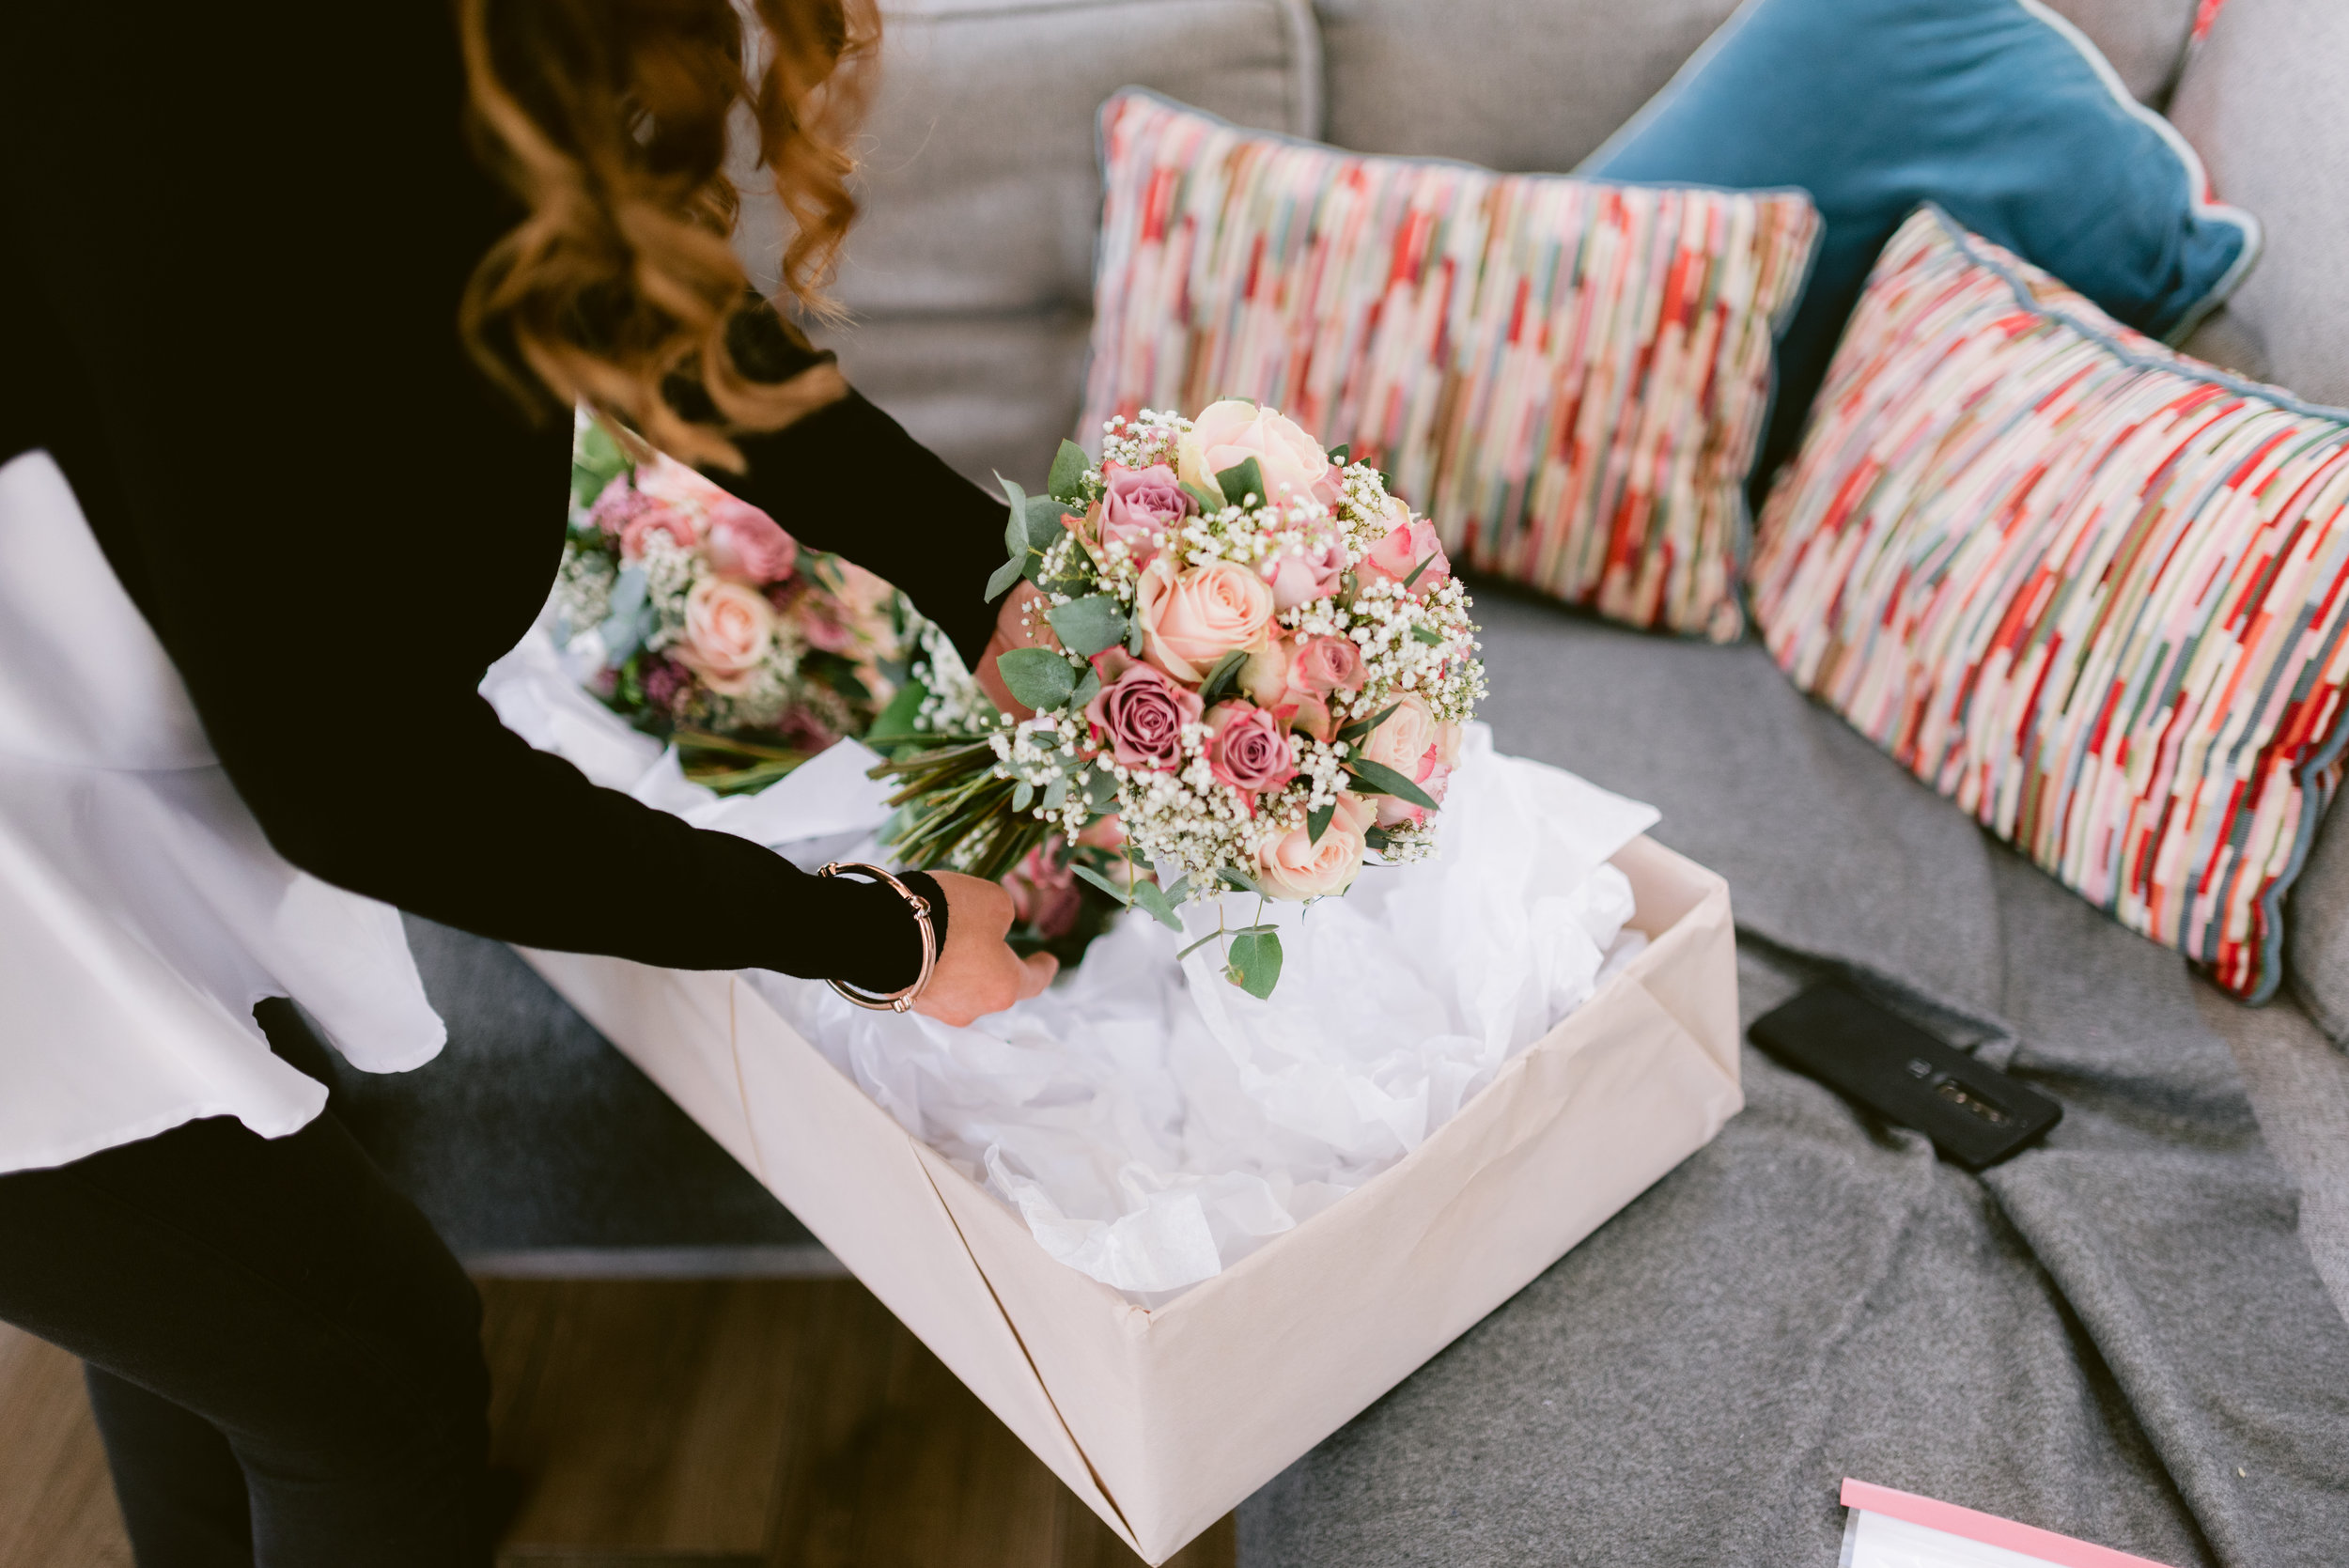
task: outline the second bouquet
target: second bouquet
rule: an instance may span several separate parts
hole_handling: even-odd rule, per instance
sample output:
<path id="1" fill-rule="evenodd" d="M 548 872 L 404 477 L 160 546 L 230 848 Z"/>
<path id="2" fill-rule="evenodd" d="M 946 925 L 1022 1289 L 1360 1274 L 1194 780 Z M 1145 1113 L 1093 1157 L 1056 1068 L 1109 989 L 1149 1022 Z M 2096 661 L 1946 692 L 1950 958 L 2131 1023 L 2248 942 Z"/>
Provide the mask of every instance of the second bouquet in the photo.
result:
<path id="1" fill-rule="evenodd" d="M 1231 398 L 1187 418 L 1150 411 L 1108 425 L 1097 468 L 1074 442 L 1064 443 L 1042 497 L 1006 481 L 1008 559 L 988 590 L 992 598 L 1024 579 L 1034 585 L 1030 645 L 1000 655 L 997 673 L 1025 716 L 1000 713 L 965 675 L 932 662 L 881 719 L 871 742 L 893 753 L 877 772 L 899 782 L 889 845 L 904 862 L 984 876 L 1075 877 L 1117 905 L 1140 908 L 1179 930 L 1178 904 L 1235 891 L 1295 902 L 1345 893 L 1371 855 L 1397 864 L 1427 857 L 1464 724 L 1486 691 L 1470 607 L 1429 523 L 1388 492 L 1383 475 L 1272 411 Z M 1283 956 L 1277 930 L 1263 922 L 1218 928 L 1227 979 L 1261 998 L 1277 984 Z"/>

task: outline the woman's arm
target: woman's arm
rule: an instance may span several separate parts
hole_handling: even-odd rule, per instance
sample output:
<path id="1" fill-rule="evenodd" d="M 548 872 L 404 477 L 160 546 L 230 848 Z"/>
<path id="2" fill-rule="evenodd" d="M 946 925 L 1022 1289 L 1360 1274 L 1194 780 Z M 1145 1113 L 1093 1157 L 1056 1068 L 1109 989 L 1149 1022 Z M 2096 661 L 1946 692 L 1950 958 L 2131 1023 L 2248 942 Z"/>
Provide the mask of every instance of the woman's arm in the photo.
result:
<path id="1" fill-rule="evenodd" d="M 548 590 L 560 549 L 568 422 L 528 430 L 468 362 L 456 335 L 455 305 L 471 267 L 513 215 L 470 164 L 460 132 L 461 88 L 445 15 L 436 8 L 354 15 L 151 8 L 121 26 L 68 7 L 11 15 L 0 56 L 0 243 L 28 274 L 1 303 L 12 329 L 39 308 L 54 351 L 0 360 L 60 449 L 109 553 L 175 661 L 226 768 L 271 838 L 290 860 L 334 882 L 494 938 L 684 967 L 757 966 L 892 989 L 913 977 L 919 940 L 910 910 L 887 889 L 808 877 L 762 846 L 682 823 L 587 780 L 506 732 L 474 690 L 482 670 L 526 629 Z M 295 26 L 336 67 L 312 79 L 263 68 Z"/>

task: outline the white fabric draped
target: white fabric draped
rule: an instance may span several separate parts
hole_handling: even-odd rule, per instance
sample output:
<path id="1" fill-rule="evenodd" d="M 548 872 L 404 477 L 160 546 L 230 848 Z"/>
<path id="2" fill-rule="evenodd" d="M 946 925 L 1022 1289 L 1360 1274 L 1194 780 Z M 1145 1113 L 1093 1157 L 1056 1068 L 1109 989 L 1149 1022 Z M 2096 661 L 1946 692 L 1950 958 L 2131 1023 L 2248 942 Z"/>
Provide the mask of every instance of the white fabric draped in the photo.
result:
<path id="1" fill-rule="evenodd" d="M 372 1072 L 412 1069 L 441 1050 L 446 1032 L 427 1001 L 396 910 L 303 873 L 273 852 L 211 753 L 176 669 L 105 561 L 60 470 L 39 451 L 0 466 L 0 1172 L 55 1165 L 204 1116 L 233 1115 L 265 1137 L 288 1135 L 319 1112 L 327 1091 L 271 1053 L 250 1010 L 265 996 L 292 996 L 352 1064 Z"/>

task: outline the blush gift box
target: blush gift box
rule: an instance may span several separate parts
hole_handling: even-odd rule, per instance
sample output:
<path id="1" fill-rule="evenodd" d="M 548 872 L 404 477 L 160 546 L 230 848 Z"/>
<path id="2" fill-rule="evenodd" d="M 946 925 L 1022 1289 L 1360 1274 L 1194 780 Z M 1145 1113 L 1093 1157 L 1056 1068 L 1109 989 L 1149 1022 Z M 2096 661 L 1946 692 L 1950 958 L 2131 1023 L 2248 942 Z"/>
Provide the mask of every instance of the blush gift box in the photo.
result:
<path id="1" fill-rule="evenodd" d="M 530 964 L 753 1173 L 1138 1554 L 1158 1564 L 1476 1323 L 1712 1137 L 1742 1105 L 1734 941 L 1728 890 L 1722 878 L 1641 835 L 1610 858 L 1630 883 L 1644 947 L 1399 1160 L 1212 1276 L 1149 1306 L 1048 1255 L 1019 1213 L 897 1122 L 818 1049 L 742 973 L 661 970 L 607 957 L 525 950 Z"/>

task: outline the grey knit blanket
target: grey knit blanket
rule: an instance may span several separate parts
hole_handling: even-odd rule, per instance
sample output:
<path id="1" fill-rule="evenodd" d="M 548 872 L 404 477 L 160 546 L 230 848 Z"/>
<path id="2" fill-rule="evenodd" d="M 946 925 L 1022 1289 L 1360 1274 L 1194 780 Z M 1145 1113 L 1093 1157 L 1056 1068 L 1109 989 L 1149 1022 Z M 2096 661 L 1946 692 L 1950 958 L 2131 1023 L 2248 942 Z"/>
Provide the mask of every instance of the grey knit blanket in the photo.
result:
<path id="1" fill-rule="evenodd" d="M 1482 603 L 1494 693 L 1485 708 L 1503 750 L 1552 761 L 1663 809 L 1656 836 L 1728 877 L 1740 928 L 1742 1001 L 1748 1022 L 1821 973 L 1837 972 L 2063 1101 L 2067 1116 L 2045 1144 L 1977 1177 L 1747 1048 L 1747 1108 L 1718 1139 L 1408 1381 L 1266 1487 L 1241 1510 L 1240 1561 L 1252 1568 L 1422 1563 L 1831 1568 L 1843 1526 L 1837 1485 L 1847 1475 L 1986 1510 L 2176 1565 L 2349 1564 L 2349 1332 L 2295 1230 L 2297 1192 L 2263 1146 L 2227 1047 L 2203 1022 L 2182 962 L 2110 922 L 2025 862 L 1786 683 L 1754 644 L 1720 648 L 1627 634 L 1487 593 Z"/>

